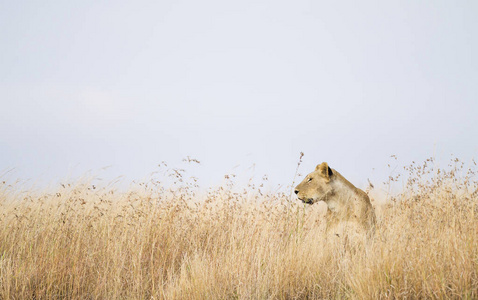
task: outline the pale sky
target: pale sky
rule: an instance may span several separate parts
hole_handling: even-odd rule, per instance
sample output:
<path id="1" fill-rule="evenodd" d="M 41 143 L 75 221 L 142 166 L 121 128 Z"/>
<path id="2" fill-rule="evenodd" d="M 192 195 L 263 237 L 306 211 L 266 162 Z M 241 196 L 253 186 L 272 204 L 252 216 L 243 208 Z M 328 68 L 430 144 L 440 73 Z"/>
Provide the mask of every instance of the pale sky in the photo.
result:
<path id="1" fill-rule="evenodd" d="M 300 151 L 305 153 L 301 174 L 312 171 L 316 164 L 326 161 L 359 187 L 364 187 L 368 177 L 378 182 L 385 181 L 389 174 L 386 168 L 392 154 L 398 155 L 401 165 L 434 156 L 445 165 L 451 154 L 467 162 L 478 156 L 478 1 L 232 1 L 0 1 L 0 172 L 14 168 L 9 176 L 46 182 L 90 170 L 106 179 L 122 175 L 128 179 L 139 179 L 156 170 L 162 160 L 180 168 L 182 159 L 189 155 L 202 161 L 194 170 L 206 186 L 220 182 L 226 173 L 242 173 L 260 178 L 267 173 L 271 183 L 288 185 L 292 181 Z M 106 172 L 99 169 L 111 166 Z"/>

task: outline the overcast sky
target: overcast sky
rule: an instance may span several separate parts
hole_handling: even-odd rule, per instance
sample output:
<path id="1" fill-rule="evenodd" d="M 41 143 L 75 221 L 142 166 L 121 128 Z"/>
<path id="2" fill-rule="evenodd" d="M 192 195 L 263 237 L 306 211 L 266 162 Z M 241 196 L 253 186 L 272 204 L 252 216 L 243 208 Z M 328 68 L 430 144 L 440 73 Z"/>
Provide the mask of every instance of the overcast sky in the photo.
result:
<path id="1" fill-rule="evenodd" d="M 121 175 L 129 179 L 139 179 L 156 170 L 159 162 L 166 161 L 171 166 L 182 166 L 181 159 L 189 155 L 202 161 L 195 171 L 206 186 L 220 182 L 225 173 L 242 173 L 260 178 L 266 173 L 273 184 L 291 184 L 300 151 L 305 153 L 301 173 L 312 171 L 316 164 L 324 161 L 362 188 L 368 178 L 384 182 L 389 175 L 386 167 L 392 154 L 398 155 L 401 165 L 433 156 L 446 163 L 452 154 L 467 161 L 478 156 L 478 1 L 247 1 L 1 1 L 0 9 L 0 172 L 14 168 L 10 176 L 48 181 L 91 170 L 106 179 Z M 107 172 L 99 169 L 111 165 Z"/>

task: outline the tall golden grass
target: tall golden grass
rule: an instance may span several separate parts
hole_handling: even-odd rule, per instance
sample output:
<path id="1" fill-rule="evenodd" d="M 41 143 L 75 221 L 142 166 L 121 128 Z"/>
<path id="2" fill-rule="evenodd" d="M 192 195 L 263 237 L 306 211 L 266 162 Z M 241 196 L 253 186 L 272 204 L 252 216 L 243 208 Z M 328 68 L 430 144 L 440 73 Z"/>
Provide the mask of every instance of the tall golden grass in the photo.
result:
<path id="1" fill-rule="evenodd" d="M 408 177 L 401 192 L 380 209 L 379 220 L 373 238 L 357 243 L 344 236 L 325 236 L 319 206 L 306 206 L 290 198 L 288 192 L 264 192 L 261 187 L 251 185 L 241 190 L 228 179 L 224 185 L 200 194 L 193 180 L 186 180 L 181 171 L 175 170 L 177 182 L 167 187 L 155 180 L 133 185 L 126 192 L 110 187 L 98 188 L 85 181 L 61 185 L 53 191 L 22 190 L 14 184 L 0 183 L 0 299 L 281 299 L 350 298 L 367 299 L 390 298 L 478 298 L 478 187 L 473 169 L 467 169 L 458 161 L 445 170 L 435 168 L 431 159 L 423 164 L 405 167 Z"/>

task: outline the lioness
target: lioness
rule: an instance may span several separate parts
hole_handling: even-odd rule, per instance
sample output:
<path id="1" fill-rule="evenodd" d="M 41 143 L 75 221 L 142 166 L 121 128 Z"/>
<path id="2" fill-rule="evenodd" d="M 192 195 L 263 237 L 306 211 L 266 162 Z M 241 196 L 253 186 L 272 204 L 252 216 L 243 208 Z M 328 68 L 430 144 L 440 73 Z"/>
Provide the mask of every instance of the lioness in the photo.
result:
<path id="1" fill-rule="evenodd" d="M 362 190 L 357 188 L 339 173 L 335 170 L 330 168 L 325 161 L 316 167 L 314 172 L 308 174 L 302 182 L 295 187 L 295 192 L 301 201 L 308 204 L 312 204 L 319 201 L 324 201 L 328 207 L 326 215 L 327 232 L 336 224 L 342 221 L 353 221 L 358 223 L 367 231 L 373 230 L 375 223 L 375 214 L 368 195 Z"/>

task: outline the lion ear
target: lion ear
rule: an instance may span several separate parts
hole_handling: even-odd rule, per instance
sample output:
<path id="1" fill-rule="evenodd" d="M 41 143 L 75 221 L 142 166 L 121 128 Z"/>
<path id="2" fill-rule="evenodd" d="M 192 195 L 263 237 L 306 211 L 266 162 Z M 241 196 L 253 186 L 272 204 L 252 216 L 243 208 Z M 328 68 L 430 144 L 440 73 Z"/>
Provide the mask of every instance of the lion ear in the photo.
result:
<path id="1" fill-rule="evenodd" d="M 326 162 L 324 162 L 316 166 L 316 171 L 320 171 L 319 172 L 323 177 L 328 179 L 333 175 L 333 171 L 332 170 L 328 165 Z"/>

